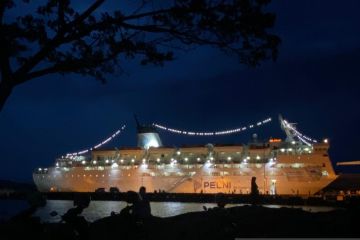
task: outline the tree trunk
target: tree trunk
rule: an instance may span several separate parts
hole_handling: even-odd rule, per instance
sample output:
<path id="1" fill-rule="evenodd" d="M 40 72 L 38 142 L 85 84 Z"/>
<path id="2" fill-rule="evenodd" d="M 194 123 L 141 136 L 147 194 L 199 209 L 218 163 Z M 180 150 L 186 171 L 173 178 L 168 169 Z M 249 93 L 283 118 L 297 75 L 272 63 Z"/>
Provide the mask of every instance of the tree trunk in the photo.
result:
<path id="1" fill-rule="evenodd" d="M 0 83 L 0 112 L 1 112 L 4 106 L 6 101 L 10 95 L 12 91 L 13 87 L 12 84 L 11 84 L 7 82 L 2 79 L 2 81 Z"/>

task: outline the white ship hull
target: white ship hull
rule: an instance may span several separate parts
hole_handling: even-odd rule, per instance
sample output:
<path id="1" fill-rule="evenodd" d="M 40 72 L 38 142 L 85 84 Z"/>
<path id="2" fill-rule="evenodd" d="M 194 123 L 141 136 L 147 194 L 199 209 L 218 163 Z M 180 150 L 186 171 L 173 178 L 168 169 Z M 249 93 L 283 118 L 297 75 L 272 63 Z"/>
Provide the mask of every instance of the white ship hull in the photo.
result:
<path id="1" fill-rule="evenodd" d="M 324 176 L 320 173 L 324 171 L 319 167 L 287 168 L 272 166 L 269 164 L 218 164 L 215 168 L 211 166 L 196 164 L 198 165 L 191 165 L 173 166 L 169 165 L 139 166 L 128 166 L 113 168 L 109 167 L 94 169 L 87 169 L 84 167 L 75 167 L 67 169 L 57 168 L 50 168 L 47 174 L 34 174 L 34 181 L 39 190 L 43 192 L 54 191 L 77 192 L 93 192 L 98 188 L 104 188 L 108 191 L 110 187 L 117 187 L 121 191 L 127 191 L 131 190 L 136 191 L 142 186 L 146 187 L 148 192 L 161 191 L 180 193 L 216 193 L 220 192 L 227 193 L 241 193 L 245 194 L 250 192 L 251 177 L 256 177 L 256 181 L 260 192 L 271 194 L 296 194 L 305 195 L 317 193 L 323 188 L 336 179 L 336 175 L 328 176 Z"/>

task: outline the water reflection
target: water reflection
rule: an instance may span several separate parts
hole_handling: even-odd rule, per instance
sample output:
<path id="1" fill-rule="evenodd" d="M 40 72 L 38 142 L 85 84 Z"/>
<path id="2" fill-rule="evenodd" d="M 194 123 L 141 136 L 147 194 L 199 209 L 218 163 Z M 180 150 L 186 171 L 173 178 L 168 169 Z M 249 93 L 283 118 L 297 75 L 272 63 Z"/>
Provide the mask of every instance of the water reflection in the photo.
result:
<path id="1" fill-rule="evenodd" d="M 168 202 L 151 202 L 151 208 L 153 216 L 165 217 L 169 217 L 189 212 L 203 211 L 203 206 L 206 206 L 208 208 L 215 207 L 217 204 L 205 203 L 190 203 Z M 127 202 L 113 201 L 92 201 L 87 209 L 84 210 L 82 215 L 89 221 L 94 221 L 101 218 L 109 216 L 112 211 L 119 213 L 123 208 L 127 206 Z M 35 215 L 40 217 L 44 221 L 53 222 L 57 222 L 61 221 L 61 215 L 67 212 L 68 209 L 74 207 L 72 201 L 62 200 L 49 200 L 46 206 L 38 210 Z M 332 207 L 326 207 L 298 206 L 274 205 L 263 205 L 271 208 L 290 207 L 301 208 L 306 211 L 319 212 L 330 211 L 336 209 Z M 243 206 L 245 204 L 229 204 L 225 207 Z M 49 213 L 55 210 L 58 214 L 57 216 L 51 217 Z"/>

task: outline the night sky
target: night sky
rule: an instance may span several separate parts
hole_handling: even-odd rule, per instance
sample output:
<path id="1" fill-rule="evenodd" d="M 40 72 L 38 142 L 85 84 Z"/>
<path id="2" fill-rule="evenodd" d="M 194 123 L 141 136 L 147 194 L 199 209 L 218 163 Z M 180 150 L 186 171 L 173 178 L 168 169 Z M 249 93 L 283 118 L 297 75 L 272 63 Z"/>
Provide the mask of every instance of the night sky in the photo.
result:
<path id="1" fill-rule="evenodd" d="M 178 52 L 174 61 L 167 63 L 162 67 L 140 66 L 137 61 L 125 62 L 122 69 L 126 72 L 108 76 L 105 85 L 94 79 L 77 75 L 53 75 L 37 79 L 15 88 L 0 115 L 1 160 L 0 179 L 6 179 L 30 182 L 33 169 L 53 165 L 56 157 L 93 146 L 106 138 L 123 125 L 127 124 L 125 131 L 105 147 L 136 146 L 136 132 L 133 114 L 137 114 L 141 122 L 150 124 L 154 122 L 175 128 L 198 131 L 219 130 L 244 126 L 272 116 L 273 121 L 266 126 L 242 133 L 219 138 L 182 136 L 159 131 L 164 145 L 177 146 L 184 144 L 229 143 L 246 143 L 255 131 L 261 139 L 266 140 L 270 137 L 285 137 L 276 118 L 280 113 L 291 122 L 296 122 L 299 130 L 306 135 L 319 140 L 330 138 L 330 156 L 333 162 L 359 160 L 360 130 L 360 72 L 360 1 L 305 1 L 275 1 L 268 7 L 277 14 L 276 27 L 272 30 L 282 38 L 279 57 L 276 62 L 266 62 L 255 68 L 240 65 L 236 58 L 227 55 L 216 49 L 201 47 L 189 52 Z M 360 172 L 353 167 L 335 168 L 342 172 Z M 112 8 L 108 3 L 104 8 Z"/>

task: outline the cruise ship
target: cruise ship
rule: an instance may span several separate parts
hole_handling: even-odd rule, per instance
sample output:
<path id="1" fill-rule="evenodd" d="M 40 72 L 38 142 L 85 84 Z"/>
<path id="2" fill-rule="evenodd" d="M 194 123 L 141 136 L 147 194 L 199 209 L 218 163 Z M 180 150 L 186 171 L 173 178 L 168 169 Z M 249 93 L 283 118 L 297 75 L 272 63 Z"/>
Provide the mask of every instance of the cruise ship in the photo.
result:
<path id="1" fill-rule="evenodd" d="M 111 188 L 116 188 L 123 192 L 131 190 L 137 191 L 141 186 L 145 186 L 148 192 L 197 193 L 224 193 L 249 194 L 251 187 L 251 180 L 254 176 L 261 194 L 313 195 L 317 193 L 337 178 L 328 154 L 329 144 L 327 139 L 317 142 L 301 134 L 294 125 L 279 116 L 280 125 L 286 136 L 285 140 L 272 138 L 265 142 L 259 141 L 255 133 L 248 144 L 237 144 L 229 145 L 213 144 L 171 147 L 164 146 L 159 135 L 158 128 L 154 125 L 141 125 L 137 120 L 137 147 L 121 147 L 112 149 L 92 148 L 88 157 L 82 154 L 68 155 L 57 159 L 53 167 L 35 169 L 33 179 L 39 191 L 44 192 L 93 192 L 100 188 L 105 188 L 107 192 Z"/>

